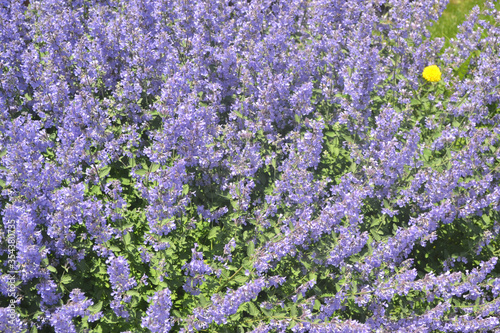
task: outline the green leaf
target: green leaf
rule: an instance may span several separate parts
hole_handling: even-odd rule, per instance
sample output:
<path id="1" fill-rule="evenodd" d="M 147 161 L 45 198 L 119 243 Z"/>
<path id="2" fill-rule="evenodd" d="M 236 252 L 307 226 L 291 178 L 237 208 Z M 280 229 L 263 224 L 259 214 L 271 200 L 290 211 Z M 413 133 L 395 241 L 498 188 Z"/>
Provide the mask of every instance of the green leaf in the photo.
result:
<path id="1" fill-rule="evenodd" d="M 411 99 L 410 105 L 414 106 L 415 105 L 421 105 L 421 101 L 417 99 Z"/>
<path id="2" fill-rule="evenodd" d="M 260 313 L 259 309 L 253 304 L 255 303 L 249 302 L 247 306 L 249 314 L 254 317 L 258 316 Z"/>
<path id="3" fill-rule="evenodd" d="M 111 166 L 107 166 L 99 170 L 99 176 L 101 179 L 107 176 L 109 173 L 111 169 Z"/>
<path id="4" fill-rule="evenodd" d="M 54 267 L 49 265 L 48 267 L 47 265 L 47 269 L 52 272 L 55 273 L 57 273 L 57 269 Z"/>
<path id="5" fill-rule="evenodd" d="M 32 316 L 34 317 L 32 318 L 36 318 L 35 319 L 45 314 L 44 313 L 43 311 L 36 311 Z"/>
<path id="6" fill-rule="evenodd" d="M 150 169 L 151 171 L 149 172 L 154 172 L 158 170 L 160 166 L 160 164 L 154 163 L 152 165 L 151 163 Z"/>
<path id="7" fill-rule="evenodd" d="M 237 312 L 237 313 L 230 316 L 230 318 L 232 321 L 236 321 L 236 322 L 240 320 L 241 316 L 241 312 Z M 239 331 L 238 333 L 240 333 Z"/>
<path id="8" fill-rule="evenodd" d="M 98 303 L 93 305 L 88 308 L 91 313 L 95 313 L 99 312 L 102 309 L 103 301 L 99 301 Z"/>
<path id="9" fill-rule="evenodd" d="M 291 308 L 290 306 L 290 316 L 292 317 L 296 317 L 298 312 L 297 307 L 295 304 L 292 304 Z"/>
<path id="10" fill-rule="evenodd" d="M 129 167 L 132 168 L 136 166 L 136 162 L 135 158 L 130 158 L 129 161 Z"/>
<path id="11" fill-rule="evenodd" d="M 120 252 L 121 250 L 119 247 L 112 245 L 108 247 L 110 248 L 109 249 L 116 253 L 116 252 Z"/>
<path id="12" fill-rule="evenodd" d="M 203 294 L 200 294 L 199 297 L 199 301 L 201 306 L 204 307 L 205 307 L 210 304 L 210 303 Z"/>
<path id="13" fill-rule="evenodd" d="M 429 161 L 429 160 L 432 155 L 432 151 L 430 149 L 426 148 L 424 148 L 423 152 L 424 160 Z"/>
<path id="14" fill-rule="evenodd" d="M 387 199 L 383 199 L 383 202 L 384 208 L 389 209 L 390 209 L 390 205 Z"/>
<path id="15" fill-rule="evenodd" d="M 209 232 L 208 237 L 206 237 L 210 240 L 215 239 L 219 233 L 221 229 L 219 226 L 214 226 Z"/>
<path id="16" fill-rule="evenodd" d="M 120 178 L 121 184 L 124 185 L 130 185 L 131 183 L 131 182 L 130 178 Z"/>
<path id="17" fill-rule="evenodd" d="M 146 174 L 147 172 L 147 170 L 143 169 L 138 169 L 140 170 L 136 170 L 135 173 L 137 175 L 141 176 Z"/>
<path id="18" fill-rule="evenodd" d="M 127 232 L 123 237 L 124 243 L 126 245 L 128 245 L 129 244 L 131 240 L 131 236 L 130 233 Z"/>
<path id="19" fill-rule="evenodd" d="M 248 278 L 247 276 L 243 275 L 239 275 L 235 277 L 234 280 L 236 282 L 240 285 L 241 285 L 247 282 Z"/>
<path id="20" fill-rule="evenodd" d="M 90 189 L 89 194 L 94 195 L 98 195 L 102 194 L 100 187 L 101 186 L 96 185 L 92 185 Z"/>
<path id="21" fill-rule="evenodd" d="M 239 111 L 235 110 L 232 111 L 240 118 L 243 119 L 247 119 L 246 117 L 242 115 Z"/>
<path id="22" fill-rule="evenodd" d="M 72 282 L 73 280 L 73 278 L 69 275 L 64 275 L 61 279 L 61 283 L 64 284 L 68 284 Z"/>
<path id="23" fill-rule="evenodd" d="M 474 306 L 473 305 L 474 312 L 478 312 L 476 311 L 478 310 L 480 305 L 481 297 L 477 297 L 479 298 L 476 298 Z"/>
<path id="24" fill-rule="evenodd" d="M 125 293 L 128 295 L 132 296 L 136 296 L 140 297 L 141 295 L 138 291 L 134 290 L 129 290 Z"/>
<path id="25" fill-rule="evenodd" d="M 374 240 L 378 242 L 379 240 L 380 242 L 381 238 L 377 231 L 375 230 L 371 230 L 370 232 Z"/>
<path id="26" fill-rule="evenodd" d="M 249 241 L 251 242 L 248 242 L 247 247 L 247 254 L 248 256 L 252 256 L 255 252 L 255 245 L 253 241 Z"/>

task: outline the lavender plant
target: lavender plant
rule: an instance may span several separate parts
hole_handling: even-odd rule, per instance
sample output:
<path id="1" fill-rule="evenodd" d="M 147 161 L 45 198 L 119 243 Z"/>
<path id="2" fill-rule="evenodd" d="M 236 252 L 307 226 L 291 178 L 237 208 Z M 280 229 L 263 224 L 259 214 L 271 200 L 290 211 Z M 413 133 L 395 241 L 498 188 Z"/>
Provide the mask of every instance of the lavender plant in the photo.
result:
<path id="1" fill-rule="evenodd" d="M 0 0 L 0 153 L 1 219 L 0 332 L 500 332 L 500 280 L 497 265 L 500 225 L 500 113 L 500 15 L 492 2 L 481 12 L 476 6 L 446 50 L 443 39 L 431 39 L 428 29 L 446 7 L 447 0 L 294 0 L 212 1 L 146 0 L 42 0 L 25 2 Z"/>

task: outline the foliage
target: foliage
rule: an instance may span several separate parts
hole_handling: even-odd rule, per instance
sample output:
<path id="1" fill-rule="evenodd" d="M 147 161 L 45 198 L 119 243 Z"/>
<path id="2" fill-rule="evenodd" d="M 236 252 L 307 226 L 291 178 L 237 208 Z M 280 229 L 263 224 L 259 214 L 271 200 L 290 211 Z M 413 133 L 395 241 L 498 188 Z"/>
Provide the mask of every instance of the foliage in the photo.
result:
<path id="1" fill-rule="evenodd" d="M 1 205 L 0 254 L 3 264 L 0 280 L 0 332 L 475 332 L 499 329 L 500 285 L 496 263 L 500 247 L 500 188 L 499 183 L 500 17 L 492 4 L 474 8 L 446 49 L 443 39 L 431 39 L 428 27 L 441 16 L 447 1 L 422 0 L 358 1 L 302 0 L 285 1 L 43 0 L 23 4 L 18 1 L 0 1 L 0 167 Z M 430 64 L 439 67 L 441 80 L 427 81 L 421 74 Z"/>

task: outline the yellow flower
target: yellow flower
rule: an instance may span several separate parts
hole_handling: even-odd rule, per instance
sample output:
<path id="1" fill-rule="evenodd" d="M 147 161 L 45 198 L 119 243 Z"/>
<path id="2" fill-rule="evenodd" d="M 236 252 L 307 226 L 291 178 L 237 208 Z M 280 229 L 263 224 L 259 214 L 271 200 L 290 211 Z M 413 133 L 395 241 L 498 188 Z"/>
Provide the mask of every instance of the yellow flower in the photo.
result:
<path id="1" fill-rule="evenodd" d="M 432 66 L 425 67 L 423 72 L 422 74 L 425 79 L 430 82 L 437 82 L 441 80 L 441 73 L 439 69 L 436 65 L 430 65 Z"/>

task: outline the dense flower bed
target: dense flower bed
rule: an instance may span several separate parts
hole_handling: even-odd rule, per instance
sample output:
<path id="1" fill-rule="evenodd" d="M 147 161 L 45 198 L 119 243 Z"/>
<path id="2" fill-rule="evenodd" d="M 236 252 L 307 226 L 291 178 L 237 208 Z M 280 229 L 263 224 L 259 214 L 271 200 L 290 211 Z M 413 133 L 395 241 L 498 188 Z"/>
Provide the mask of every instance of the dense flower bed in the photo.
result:
<path id="1" fill-rule="evenodd" d="M 500 112 L 500 15 L 490 3 L 482 13 L 476 6 L 447 50 L 442 39 L 429 39 L 428 26 L 437 20 L 447 4 L 447 0 L 258 0 L 246 1 L 210 0 L 48 0 L 32 1 L 0 0 L 0 199 L 1 219 L 0 332 L 480 332 L 500 328 L 500 282 L 498 265 L 500 221 Z"/>

